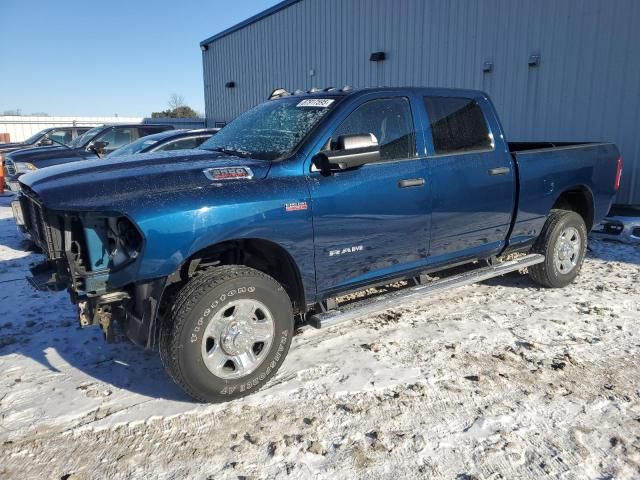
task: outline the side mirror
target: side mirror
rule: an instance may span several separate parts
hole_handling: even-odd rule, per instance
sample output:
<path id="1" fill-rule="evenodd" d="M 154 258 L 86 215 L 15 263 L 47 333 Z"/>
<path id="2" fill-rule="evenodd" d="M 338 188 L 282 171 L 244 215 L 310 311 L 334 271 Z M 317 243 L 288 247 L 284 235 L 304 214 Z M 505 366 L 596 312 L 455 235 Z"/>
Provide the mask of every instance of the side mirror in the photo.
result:
<path id="1" fill-rule="evenodd" d="M 376 137 L 372 134 L 340 135 L 333 149 L 320 152 L 314 158 L 314 165 L 320 170 L 344 170 L 380 161 L 380 148 Z"/>
<path id="2" fill-rule="evenodd" d="M 101 141 L 97 141 L 95 142 L 89 146 L 89 149 L 99 155 L 100 155 L 104 154 L 107 146 L 108 146 L 109 142 Z"/>
<path id="3" fill-rule="evenodd" d="M 49 138 L 44 137 L 38 144 L 40 146 L 49 146 L 53 145 L 54 142 Z"/>

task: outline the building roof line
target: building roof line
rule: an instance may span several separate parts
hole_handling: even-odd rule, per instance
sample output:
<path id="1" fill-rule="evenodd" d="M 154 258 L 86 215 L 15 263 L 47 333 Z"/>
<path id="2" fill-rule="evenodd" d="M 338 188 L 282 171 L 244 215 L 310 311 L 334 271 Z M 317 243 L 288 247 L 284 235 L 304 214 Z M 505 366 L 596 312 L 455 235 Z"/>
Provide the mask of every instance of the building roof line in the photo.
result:
<path id="1" fill-rule="evenodd" d="M 287 8 L 292 5 L 298 3 L 303 0 L 285 0 L 247 19 L 200 42 L 201 46 L 207 45 L 230 34 L 242 29 L 267 17 Z"/>

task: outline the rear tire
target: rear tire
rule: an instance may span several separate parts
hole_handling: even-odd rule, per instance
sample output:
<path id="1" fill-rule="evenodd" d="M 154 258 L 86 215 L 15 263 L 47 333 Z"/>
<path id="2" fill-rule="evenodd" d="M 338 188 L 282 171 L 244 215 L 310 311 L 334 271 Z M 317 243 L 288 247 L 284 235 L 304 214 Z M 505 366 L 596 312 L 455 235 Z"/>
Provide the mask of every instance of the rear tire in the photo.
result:
<path id="1" fill-rule="evenodd" d="M 262 272 L 243 266 L 223 266 L 208 270 L 191 279 L 177 294 L 162 324 L 159 343 L 161 358 L 169 375 L 185 392 L 198 401 L 207 402 L 221 402 L 239 398 L 260 389 L 277 371 L 289 350 L 294 324 L 291 302 L 283 287 L 275 280 Z"/>
<path id="2" fill-rule="evenodd" d="M 566 286 L 576 278 L 580 270 L 586 254 L 587 242 L 587 230 L 583 218 L 575 212 L 571 211 L 553 209 L 550 214 L 537 240 L 532 249 L 532 253 L 539 253 L 545 255 L 545 261 L 529 268 L 530 277 L 537 283 L 547 288 L 558 288 Z"/>

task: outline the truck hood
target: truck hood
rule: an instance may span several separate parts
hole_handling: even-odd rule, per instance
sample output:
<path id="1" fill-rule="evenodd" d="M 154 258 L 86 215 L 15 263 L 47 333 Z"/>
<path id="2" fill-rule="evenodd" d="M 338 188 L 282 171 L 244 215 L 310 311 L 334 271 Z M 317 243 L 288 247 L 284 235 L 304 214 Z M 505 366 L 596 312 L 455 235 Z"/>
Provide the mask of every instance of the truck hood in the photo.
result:
<path id="1" fill-rule="evenodd" d="M 37 168 L 40 161 L 75 157 L 82 158 L 80 152 L 84 152 L 83 148 L 78 150 L 60 146 L 51 146 L 49 147 L 35 147 L 18 150 L 11 153 L 9 158 L 15 162 L 26 162 L 34 164 Z"/>
<path id="2" fill-rule="evenodd" d="M 249 167 L 253 174 L 253 180 L 259 180 L 267 175 L 271 163 L 266 161 L 241 158 L 204 150 L 183 150 L 168 152 L 159 152 L 119 157 L 111 159 L 79 161 L 38 170 L 19 178 L 25 192 L 34 192 L 46 207 L 56 210 L 75 211 L 102 211 L 109 210 L 126 212 L 134 205 L 139 205 L 157 201 L 163 197 L 176 197 L 183 194 L 209 188 L 219 188 L 220 183 L 213 182 L 204 173 L 205 169 L 215 167 L 233 167 L 242 166 Z M 231 185 L 239 180 L 226 180 Z"/>

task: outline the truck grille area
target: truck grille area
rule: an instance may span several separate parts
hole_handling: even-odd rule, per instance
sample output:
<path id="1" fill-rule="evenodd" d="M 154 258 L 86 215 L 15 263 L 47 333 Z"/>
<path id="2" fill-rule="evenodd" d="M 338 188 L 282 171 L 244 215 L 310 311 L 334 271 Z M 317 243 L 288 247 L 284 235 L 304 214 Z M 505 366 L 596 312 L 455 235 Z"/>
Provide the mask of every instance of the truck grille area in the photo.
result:
<path id="1" fill-rule="evenodd" d="M 24 218 L 25 227 L 33 239 L 34 243 L 42 249 L 44 254 L 51 260 L 61 259 L 63 254 L 62 247 L 62 234 L 59 224 L 59 219 L 54 215 L 49 214 L 36 200 L 26 195 L 22 195 L 20 200 Z"/>

